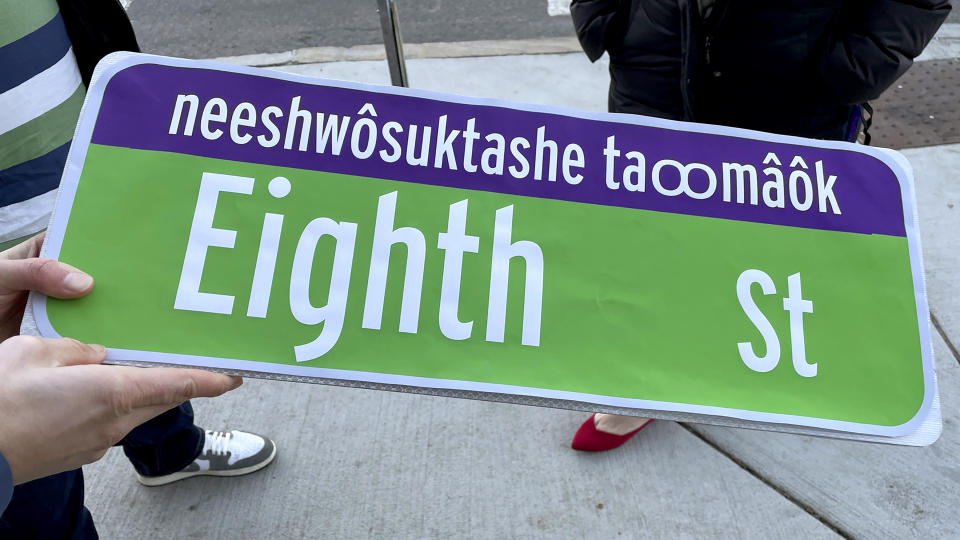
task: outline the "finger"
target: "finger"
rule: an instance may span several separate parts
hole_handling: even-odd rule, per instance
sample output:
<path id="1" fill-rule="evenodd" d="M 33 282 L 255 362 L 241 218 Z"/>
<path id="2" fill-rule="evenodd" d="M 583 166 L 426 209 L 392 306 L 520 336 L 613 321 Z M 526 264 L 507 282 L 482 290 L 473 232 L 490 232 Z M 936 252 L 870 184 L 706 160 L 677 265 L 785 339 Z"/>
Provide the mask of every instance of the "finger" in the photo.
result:
<path id="1" fill-rule="evenodd" d="M 0 259 L 13 260 L 32 258 L 39 256 L 40 250 L 45 237 L 45 232 L 41 232 L 27 240 L 8 249 L 0 253 Z"/>
<path id="2" fill-rule="evenodd" d="M 127 433 L 139 426 L 179 405 L 180 404 L 168 404 L 159 406 L 152 406 L 135 409 L 122 419 L 123 425 L 122 429 Z"/>
<path id="3" fill-rule="evenodd" d="M 14 355 L 33 365 L 56 367 L 92 364 L 100 364 L 106 357 L 106 349 L 101 345 L 94 344 L 88 345 L 69 338 L 59 338 L 55 339 L 21 335 L 10 338 L 3 344 L 15 350 Z"/>
<path id="4" fill-rule="evenodd" d="M 50 259 L 40 258 L 30 258 L 19 260 L 0 260 L 0 294 L 13 292 L 34 290 L 58 298 L 74 298 L 86 295 L 94 286 L 93 278 L 87 274 L 67 264 Z"/>
<path id="5" fill-rule="evenodd" d="M 119 366 L 109 366 L 120 371 L 124 375 L 125 383 L 131 386 L 130 403 L 132 409 L 166 406 L 168 408 L 197 397 L 216 397 L 236 388 L 242 384 L 242 378 L 195 369 L 165 368 L 139 368 Z"/>
<path id="6" fill-rule="evenodd" d="M 60 352 L 57 356 L 58 364 L 64 366 L 96 364 L 100 364 L 106 359 L 107 353 L 106 349 L 103 345 L 97 344 L 86 344 L 70 338 L 58 338 L 55 342 L 60 342 L 56 346 Z"/>

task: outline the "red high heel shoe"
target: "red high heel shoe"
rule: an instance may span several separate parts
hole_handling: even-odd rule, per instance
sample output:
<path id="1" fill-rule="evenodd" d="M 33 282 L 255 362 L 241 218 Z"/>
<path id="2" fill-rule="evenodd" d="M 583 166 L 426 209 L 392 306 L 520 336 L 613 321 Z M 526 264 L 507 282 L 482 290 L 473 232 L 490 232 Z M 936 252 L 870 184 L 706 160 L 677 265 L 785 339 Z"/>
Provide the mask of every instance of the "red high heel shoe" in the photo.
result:
<path id="1" fill-rule="evenodd" d="M 572 449 L 583 451 L 604 451 L 614 449 L 620 446 L 650 424 L 654 419 L 650 419 L 638 428 L 630 432 L 623 435 L 617 435 L 597 430 L 593 414 L 582 425 L 578 430 L 571 444 Z"/>

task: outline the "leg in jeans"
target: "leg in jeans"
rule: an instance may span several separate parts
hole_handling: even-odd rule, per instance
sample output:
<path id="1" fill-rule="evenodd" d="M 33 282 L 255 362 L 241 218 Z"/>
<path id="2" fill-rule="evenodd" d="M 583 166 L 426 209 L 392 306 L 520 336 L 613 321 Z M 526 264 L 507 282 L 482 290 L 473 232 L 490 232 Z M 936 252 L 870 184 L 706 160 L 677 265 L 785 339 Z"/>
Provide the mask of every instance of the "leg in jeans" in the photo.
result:
<path id="1" fill-rule="evenodd" d="M 129 433 L 121 442 L 126 455 L 138 473 L 145 476 L 156 476 L 169 474 L 181 470 L 200 455 L 204 442 L 204 431 L 194 425 L 193 409 L 188 401 L 178 407 L 174 408 L 139 426 Z"/>
<path id="2" fill-rule="evenodd" d="M 92 517 L 83 505 L 84 485 L 82 471 L 78 469 L 24 483 L 15 487 L 11 502 L 0 518 L 0 538 L 89 540 L 98 538 Z M 137 471 L 144 475 L 161 475 L 181 470 L 198 456 L 203 446 L 204 432 L 193 424 L 193 412 L 189 402 L 166 412 L 134 429 L 121 443 L 126 454 Z"/>
<path id="3" fill-rule="evenodd" d="M 252 473 L 270 464 L 276 455 L 276 445 L 268 438 L 251 433 L 237 430 L 225 431 L 207 431 L 195 426 L 192 407 L 188 402 L 145 423 L 130 432 L 121 442 L 125 453 L 137 471 L 139 483 L 149 486 L 160 486 L 197 475 L 236 476 Z M 201 457 L 205 463 L 196 462 Z"/>
<path id="4" fill-rule="evenodd" d="M 58 539 L 83 540 L 97 539 L 98 537 L 91 515 L 83 505 L 83 476 L 80 468 L 29 482 L 16 486 L 10 503 L 0 518 L 0 538 L 23 539 Z"/>

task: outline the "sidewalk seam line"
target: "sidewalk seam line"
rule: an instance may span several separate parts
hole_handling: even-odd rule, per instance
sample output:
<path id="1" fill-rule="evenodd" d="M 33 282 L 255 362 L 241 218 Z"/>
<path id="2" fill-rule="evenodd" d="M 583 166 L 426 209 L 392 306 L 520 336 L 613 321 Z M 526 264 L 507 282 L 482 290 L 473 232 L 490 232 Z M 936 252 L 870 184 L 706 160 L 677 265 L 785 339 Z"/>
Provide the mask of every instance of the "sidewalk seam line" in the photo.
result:
<path id="1" fill-rule="evenodd" d="M 514 52 L 502 54 L 486 53 L 468 54 L 452 56 L 443 56 L 411 55 L 405 56 L 405 60 L 418 59 L 450 59 L 473 58 L 495 57 L 504 56 L 535 56 L 548 55 L 571 54 L 578 53 L 581 51 L 567 51 L 560 50 L 556 51 L 550 51 Z M 330 60 L 321 60 L 317 61 L 294 59 L 286 62 L 276 63 L 259 64 L 251 67 L 279 67 L 303 65 L 332 63 L 382 61 L 387 58 L 383 57 L 356 59 Z M 224 61 L 224 58 L 231 59 L 234 57 L 226 57 L 209 59 L 215 61 Z"/>
<path id="2" fill-rule="evenodd" d="M 949 336 L 944 329 L 936 315 L 935 315 L 931 309 L 930 314 L 931 321 L 937 332 L 944 341 L 957 362 L 960 363 L 960 352 L 956 346 L 952 342 Z"/>
<path id="3" fill-rule="evenodd" d="M 764 477 L 756 470 L 708 437 L 687 423 L 677 422 L 680 426 L 724 456 L 759 481 L 776 492 L 841 537 L 848 540 L 855 538 L 849 533 L 823 516 L 812 507 L 789 494 L 786 490 Z"/>
<path id="4" fill-rule="evenodd" d="M 501 40 L 484 40 L 441 42 L 405 43 L 405 59 L 452 59 L 457 58 L 567 54 L 582 53 L 582 48 L 574 36 Z M 276 52 L 248 54 L 207 58 L 209 60 L 260 67 L 275 67 L 295 65 L 338 62 L 383 61 L 386 57 L 385 50 L 381 44 L 372 43 L 345 47 L 327 46 L 306 47 Z"/>

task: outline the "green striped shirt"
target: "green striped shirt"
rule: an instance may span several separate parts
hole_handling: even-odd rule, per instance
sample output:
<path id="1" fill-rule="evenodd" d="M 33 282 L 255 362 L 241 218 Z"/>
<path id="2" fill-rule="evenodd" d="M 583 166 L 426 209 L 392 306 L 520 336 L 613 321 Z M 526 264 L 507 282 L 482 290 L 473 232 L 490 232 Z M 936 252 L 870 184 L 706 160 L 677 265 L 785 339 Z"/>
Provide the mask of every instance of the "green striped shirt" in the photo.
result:
<path id="1" fill-rule="evenodd" d="M 55 0 L 0 0 L 0 249 L 45 228 L 55 202 L 56 192 L 85 93 L 69 39 Z"/>

